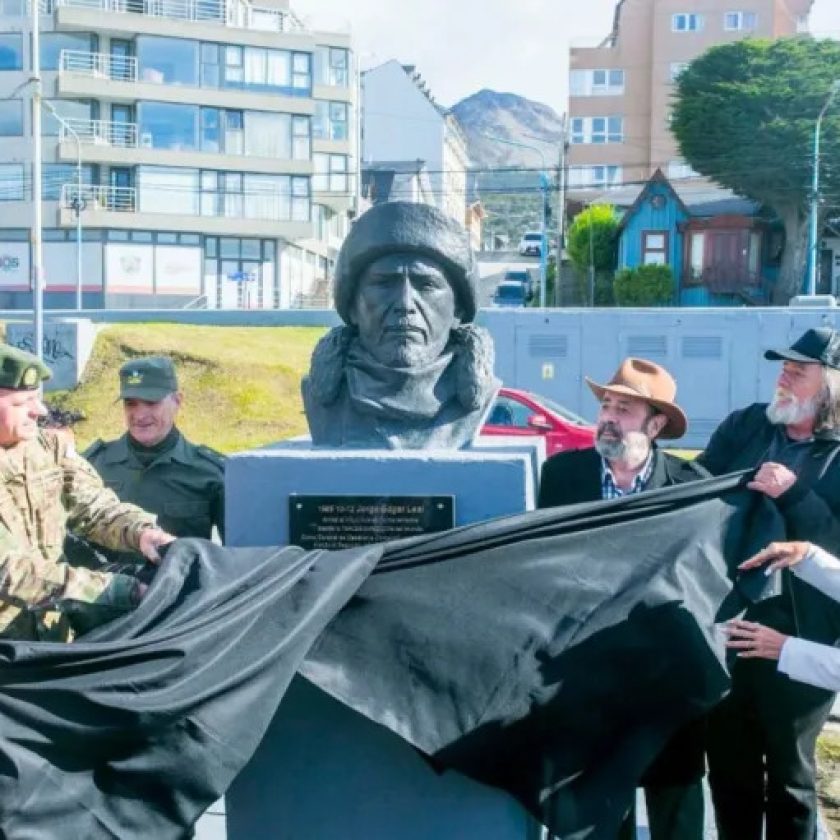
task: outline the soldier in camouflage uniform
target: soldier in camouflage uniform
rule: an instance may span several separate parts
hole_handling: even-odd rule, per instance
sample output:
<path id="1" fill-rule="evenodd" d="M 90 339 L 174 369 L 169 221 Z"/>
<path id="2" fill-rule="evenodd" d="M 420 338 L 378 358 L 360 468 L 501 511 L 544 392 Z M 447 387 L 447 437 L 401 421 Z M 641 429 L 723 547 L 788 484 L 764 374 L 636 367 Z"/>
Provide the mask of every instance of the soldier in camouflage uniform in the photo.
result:
<path id="1" fill-rule="evenodd" d="M 119 371 L 120 397 L 123 401 L 127 431 L 122 437 L 110 442 L 95 441 L 84 454 L 99 473 L 105 484 L 116 492 L 120 499 L 137 505 L 156 514 L 160 526 L 178 537 L 198 537 L 210 539 L 214 525 L 223 539 L 224 533 L 224 457 L 210 448 L 189 442 L 176 427 L 176 419 L 183 399 L 171 359 L 164 357 L 146 357 L 127 362 Z"/>
<path id="2" fill-rule="evenodd" d="M 133 609 L 146 589 L 133 575 L 73 567 L 61 553 L 67 529 L 111 548 L 143 554 L 148 561 L 159 561 L 158 548 L 174 538 L 156 526 L 155 517 L 133 505 L 122 503 L 112 491 L 105 488 L 95 471 L 76 453 L 68 439 L 38 428 L 37 419 L 47 414 L 40 395 L 41 382 L 51 376 L 49 369 L 34 356 L 7 345 L 0 345 L 0 540 L 0 638 L 70 641 L 73 634 L 70 617 L 75 613 L 111 616 L 117 611 Z"/>

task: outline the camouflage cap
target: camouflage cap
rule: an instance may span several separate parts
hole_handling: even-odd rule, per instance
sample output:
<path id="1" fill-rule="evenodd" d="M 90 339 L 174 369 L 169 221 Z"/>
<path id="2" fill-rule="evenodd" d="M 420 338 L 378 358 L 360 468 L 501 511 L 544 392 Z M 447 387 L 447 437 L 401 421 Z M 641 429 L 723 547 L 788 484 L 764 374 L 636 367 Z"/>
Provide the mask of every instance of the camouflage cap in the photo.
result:
<path id="1" fill-rule="evenodd" d="M 167 357 L 146 357 L 129 361 L 122 366 L 119 373 L 120 381 L 120 399 L 138 399 L 150 402 L 157 402 L 179 389 L 173 361 Z"/>
<path id="2" fill-rule="evenodd" d="M 52 377 L 51 371 L 42 361 L 32 354 L 7 344 L 1 344 L 0 349 L 0 388 L 11 390 L 36 390 L 42 382 Z"/>

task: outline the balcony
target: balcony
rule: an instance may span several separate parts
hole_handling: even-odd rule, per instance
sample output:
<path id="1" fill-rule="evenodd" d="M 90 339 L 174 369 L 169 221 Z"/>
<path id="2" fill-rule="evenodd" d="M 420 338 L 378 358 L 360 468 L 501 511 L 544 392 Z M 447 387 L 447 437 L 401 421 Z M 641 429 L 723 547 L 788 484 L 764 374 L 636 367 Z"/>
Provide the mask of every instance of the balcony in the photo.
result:
<path id="1" fill-rule="evenodd" d="M 91 78 L 125 82 L 137 82 L 138 77 L 137 66 L 137 59 L 133 57 L 113 56 L 107 53 L 99 53 L 71 50 L 62 50 L 60 55 L 59 70 L 60 74 L 71 74 Z"/>
<path id="2" fill-rule="evenodd" d="M 207 23 L 247 30 L 280 33 L 300 32 L 305 31 L 302 23 L 291 11 L 253 5 L 245 0 L 45 0 L 59 10 L 63 9 L 137 15 L 161 19 Z"/>
<path id="3" fill-rule="evenodd" d="M 134 123 L 124 123 L 95 120 L 67 119 L 60 126 L 59 138 L 61 142 L 75 142 L 77 135 L 82 145 L 89 145 L 122 148 L 136 148 L 138 144 L 138 126 Z"/>
<path id="4" fill-rule="evenodd" d="M 136 188 L 92 185 L 69 183 L 62 185 L 58 223 L 60 227 L 72 227 L 76 222 L 76 211 L 79 207 L 85 224 L 97 227 L 109 227 L 176 232 L 201 232 L 206 234 L 277 237 L 292 239 L 309 239 L 313 232 L 312 222 L 288 218 L 293 197 L 273 191 L 248 192 L 237 194 L 206 193 L 192 189 L 157 185 L 141 193 Z"/>

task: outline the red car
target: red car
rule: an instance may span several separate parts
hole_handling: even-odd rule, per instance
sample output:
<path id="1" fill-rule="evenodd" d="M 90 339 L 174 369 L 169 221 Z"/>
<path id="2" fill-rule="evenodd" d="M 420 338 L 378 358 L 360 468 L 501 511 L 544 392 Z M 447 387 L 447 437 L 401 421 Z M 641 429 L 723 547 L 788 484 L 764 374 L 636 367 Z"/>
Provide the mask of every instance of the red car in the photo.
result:
<path id="1" fill-rule="evenodd" d="M 593 446 L 595 441 L 595 427 L 569 410 L 542 396 L 522 390 L 502 387 L 481 430 L 481 436 L 544 437 L 546 441 L 546 451 L 548 456 L 564 450 L 587 448 Z"/>

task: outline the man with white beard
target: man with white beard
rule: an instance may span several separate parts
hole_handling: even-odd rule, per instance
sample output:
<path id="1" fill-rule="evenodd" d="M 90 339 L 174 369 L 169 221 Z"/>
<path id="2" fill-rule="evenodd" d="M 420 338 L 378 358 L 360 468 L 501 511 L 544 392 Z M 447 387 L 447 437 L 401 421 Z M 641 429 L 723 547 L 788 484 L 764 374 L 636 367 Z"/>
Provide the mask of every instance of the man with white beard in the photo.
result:
<path id="1" fill-rule="evenodd" d="M 747 486 L 771 499 L 785 520 L 788 539 L 817 543 L 836 555 L 840 549 L 840 335 L 830 328 L 810 329 L 788 349 L 765 352 L 765 359 L 783 362 L 772 404 L 755 404 L 735 412 L 722 422 L 697 460 L 714 475 L 757 468 Z M 710 715 L 707 737 L 709 776 L 720 840 L 761 840 L 763 829 L 768 840 L 814 840 L 817 828 L 814 753 L 816 740 L 834 702 L 833 693 L 792 680 L 767 659 L 744 656 L 732 663 L 732 692 Z M 795 576 L 784 574 L 782 595 L 748 608 L 745 618 L 786 634 L 823 644 L 835 645 L 840 638 L 840 605 Z"/>
<path id="2" fill-rule="evenodd" d="M 595 448 L 560 452 L 546 461 L 542 470 L 538 506 L 544 508 L 600 500 L 608 500 L 707 477 L 708 473 L 697 465 L 659 450 L 656 440 L 681 438 L 687 429 L 687 418 L 676 402 L 676 382 L 662 366 L 644 359 L 627 358 L 607 384 L 598 384 L 587 378 L 587 383 L 598 401 L 599 407 Z M 644 788 L 652 840 L 702 840 L 704 821 L 702 779 L 704 775 L 703 724 L 701 720 L 689 724 L 676 733 L 646 772 L 641 781 Z M 631 808 L 619 832 L 618 840 L 630 840 L 635 837 L 635 809 Z"/>

